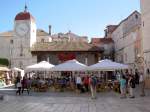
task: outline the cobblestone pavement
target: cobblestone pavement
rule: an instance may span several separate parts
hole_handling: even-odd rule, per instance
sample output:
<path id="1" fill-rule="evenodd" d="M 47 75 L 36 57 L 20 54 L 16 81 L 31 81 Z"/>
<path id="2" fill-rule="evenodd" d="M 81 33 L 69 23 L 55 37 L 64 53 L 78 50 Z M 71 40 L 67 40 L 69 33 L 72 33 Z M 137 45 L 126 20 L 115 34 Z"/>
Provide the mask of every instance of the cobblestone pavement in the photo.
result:
<path id="1" fill-rule="evenodd" d="M 91 99 L 89 94 L 80 94 L 65 92 L 60 93 L 56 92 L 37 93 L 33 92 L 28 96 L 25 92 L 25 94 L 20 96 L 16 96 L 14 91 L 0 91 L 0 94 L 5 94 L 4 99 L 3 101 L 0 101 L 0 112 L 150 112 L 150 98 L 149 94 L 145 97 L 140 97 L 137 93 L 139 92 L 136 92 L 136 98 L 134 99 L 127 98 L 125 99 L 120 99 L 119 94 L 112 92 L 108 92 L 98 93 L 98 97 L 95 101 Z M 148 90 L 147 94 L 149 92 L 150 91 Z"/>

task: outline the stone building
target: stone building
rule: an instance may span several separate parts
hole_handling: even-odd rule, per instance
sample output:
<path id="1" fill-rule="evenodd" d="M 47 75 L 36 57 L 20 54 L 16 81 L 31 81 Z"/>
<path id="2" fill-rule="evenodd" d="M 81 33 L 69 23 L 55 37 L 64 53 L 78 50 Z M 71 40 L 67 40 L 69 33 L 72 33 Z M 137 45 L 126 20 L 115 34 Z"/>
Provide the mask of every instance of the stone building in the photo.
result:
<path id="1" fill-rule="evenodd" d="M 51 35 L 53 41 L 69 41 L 67 42 L 71 41 L 80 42 L 80 41 L 84 42 L 88 42 L 88 37 L 86 36 L 79 36 L 75 34 L 70 31 L 66 32 L 68 33 L 60 33 Z"/>
<path id="2" fill-rule="evenodd" d="M 100 58 L 103 59 L 109 59 L 114 60 L 114 40 L 113 42 L 112 38 L 92 38 L 91 41 L 92 44 L 98 47 L 103 48 L 104 52 L 102 54 Z"/>
<path id="3" fill-rule="evenodd" d="M 143 55 L 140 56 L 141 58 L 144 57 L 144 63 L 146 74 L 150 74 L 149 70 L 150 72 L 150 43 L 149 45 L 150 41 L 150 0 L 140 0 L 141 4 L 141 8 L 142 22 L 142 26 L 141 24 L 142 30 L 142 35 L 143 39 L 142 37 L 143 42 L 142 40 L 143 44 L 142 42 L 143 48 Z"/>
<path id="4" fill-rule="evenodd" d="M 78 61 L 87 65 L 91 65 L 97 63 L 99 58 L 103 52 L 103 49 L 99 47 L 97 47 L 93 45 L 86 42 L 79 42 L 69 41 L 71 42 L 65 41 L 52 41 L 54 42 L 44 43 L 37 43 L 32 47 L 31 51 L 33 56 L 37 56 L 37 62 L 39 62 L 43 60 L 46 60 L 55 65 L 56 65 L 65 61 L 73 59 L 77 59 Z"/>
<path id="5" fill-rule="evenodd" d="M 3 58 L 10 59 L 11 54 L 11 50 L 13 41 L 12 39 L 13 31 L 9 31 L 1 33 L 0 34 L 0 58 Z"/>
<path id="6" fill-rule="evenodd" d="M 36 38 L 36 42 L 52 42 L 52 38 L 50 34 L 41 29 L 37 29 L 37 31 L 36 36 L 37 34 Z"/>
<path id="7" fill-rule="evenodd" d="M 112 38 L 112 34 L 114 31 L 118 26 L 119 25 L 108 25 L 105 30 L 104 29 L 105 34 L 104 38 Z"/>
<path id="8" fill-rule="evenodd" d="M 141 14 L 139 12 L 135 11 L 134 12 L 122 21 L 121 21 L 117 27 L 112 33 L 112 39 L 114 40 L 115 50 L 115 60 L 119 62 L 131 65 L 131 67 L 135 69 L 135 68 L 139 68 L 137 62 L 137 57 L 142 53 L 141 36 Z"/>

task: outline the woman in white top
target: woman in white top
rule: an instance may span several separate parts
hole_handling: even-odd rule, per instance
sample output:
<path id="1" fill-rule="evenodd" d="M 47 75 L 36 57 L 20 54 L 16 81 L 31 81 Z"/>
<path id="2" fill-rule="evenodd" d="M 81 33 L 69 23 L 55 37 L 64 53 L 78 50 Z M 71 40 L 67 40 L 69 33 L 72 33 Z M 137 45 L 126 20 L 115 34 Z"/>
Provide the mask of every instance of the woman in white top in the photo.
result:
<path id="1" fill-rule="evenodd" d="M 17 84 L 17 88 L 18 88 L 16 92 L 16 96 L 19 92 L 19 95 L 21 95 L 21 89 L 22 87 L 21 80 L 18 80 Z"/>
<path id="2" fill-rule="evenodd" d="M 80 76 L 80 75 L 76 77 L 76 82 L 77 88 L 81 93 L 81 88 L 82 80 Z"/>

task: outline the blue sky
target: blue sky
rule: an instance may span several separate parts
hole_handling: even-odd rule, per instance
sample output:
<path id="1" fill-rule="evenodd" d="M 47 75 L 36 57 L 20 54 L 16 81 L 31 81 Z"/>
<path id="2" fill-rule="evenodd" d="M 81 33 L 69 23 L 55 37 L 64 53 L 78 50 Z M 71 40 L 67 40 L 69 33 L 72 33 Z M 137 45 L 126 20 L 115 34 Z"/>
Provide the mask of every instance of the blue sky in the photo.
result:
<path id="1" fill-rule="evenodd" d="M 37 26 L 39 28 L 48 31 L 48 25 L 51 24 L 52 26 L 52 33 L 65 32 L 69 30 L 79 35 L 85 35 L 89 37 L 101 37 L 103 36 L 106 25 L 111 24 L 118 24 L 121 20 L 125 18 L 129 15 L 135 10 L 141 11 L 140 10 L 140 5 L 139 0 L 0 0 L 1 1 L 0 6 L 0 32 L 11 30 L 13 29 L 15 15 L 20 12 L 24 10 L 24 6 L 25 2 L 27 3 L 28 7 L 28 11 L 35 17 Z"/>

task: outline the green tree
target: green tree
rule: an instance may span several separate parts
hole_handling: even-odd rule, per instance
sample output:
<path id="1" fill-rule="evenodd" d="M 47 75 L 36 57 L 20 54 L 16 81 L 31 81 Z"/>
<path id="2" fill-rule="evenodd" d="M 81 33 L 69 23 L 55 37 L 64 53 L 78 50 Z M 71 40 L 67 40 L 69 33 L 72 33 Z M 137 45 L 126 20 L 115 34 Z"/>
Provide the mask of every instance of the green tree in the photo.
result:
<path id="1" fill-rule="evenodd" d="M 9 64 L 9 60 L 5 58 L 0 58 L 0 65 L 3 65 L 8 66 Z"/>

